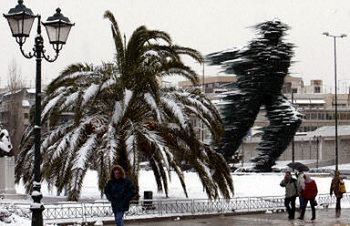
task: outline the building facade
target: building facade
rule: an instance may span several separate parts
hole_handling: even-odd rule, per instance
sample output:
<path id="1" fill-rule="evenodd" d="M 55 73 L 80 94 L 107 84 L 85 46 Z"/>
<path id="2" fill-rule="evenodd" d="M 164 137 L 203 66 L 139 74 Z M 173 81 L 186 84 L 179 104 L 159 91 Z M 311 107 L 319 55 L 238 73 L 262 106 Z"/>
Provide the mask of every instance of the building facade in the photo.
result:
<path id="1" fill-rule="evenodd" d="M 35 102 L 35 89 L 30 89 L 24 88 L 19 90 L 11 92 L 7 92 L 0 94 L 0 121 L 3 127 L 9 131 L 11 140 L 13 147 L 13 151 L 15 155 L 19 153 L 19 148 L 20 142 L 26 127 L 30 124 L 30 113 L 31 107 Z"/>
<path id="2" fill-rule="evenodd" d="M 335 126 L 323 126 L 311 132 L 301 133 L 295 136 L 294 141 L 294 158 L 296 161 L 301 160 L 309 160 L 315 168 L 330 165 L 334 165 L 336 156 L 335 153 Z M 350 163 L 350 125 L 338 126 L 338 160 L 339 164 Z M 260 141 L 260 136 L 249 138 L 247 138 L 240 147 L 238 155 L 241 161 L 247 162 L 258 154 L 255 149 Z M 282 161 L 291 161 L 293 154 L 292 144 L 288 147 L 278 160 Z"/>
<path id="3" fill-rule="evenodd" d="M 334 133 L 335 115 L 335 95 L 331 93 L 325 93 L 325 89 L 322 80 L 311 80 L 310 85 L 305 85 L 301 77 L 286 76 L 282 92 L 295 106 L 303 115 L 303 121 L 295 137 L 294 148 L 294 155 L 295 159 L 315 159 L 320 161 L 319 164 L 334 163 L 334 151 L 335 137 Z M 255 149 L 260 140 L 261 128 L 267 126 L 269 122 L 265 117 L 266 113 L 263 106 L 255 121 L 252 131 L 242 144 L 235 158 L 247 161 L 257 155 Z M 225 85 L 236 80 L 234 76 L 217 76 L 215 77 L 206 77 L 201 87 L 205 87 L 206 94 L 214 103 L 220 101 L 220 96 L 218 93 L 227 91 Z M 350 126 L 350 93 L 341 93 L 337 95 L 338 126 Z M 350 163 L 350 133 L 345 132 L 338 136 L 339 152 L 341 156 L 339 163 Z M 280 160 L 292 160 L 292 149 L 290 145 L 280 158 Z M 209 138 L 205 128 L 199 124 L 198 134 L 205 140 Z M 333 129 L 333 134 L 328 133 L 328 135 L 322 134 L 317 135 L 315 131 L 324 130 L 326 127 L 328 131 Z M 190 82 L 180 82 L 178 87 L 190 87 Z"/>

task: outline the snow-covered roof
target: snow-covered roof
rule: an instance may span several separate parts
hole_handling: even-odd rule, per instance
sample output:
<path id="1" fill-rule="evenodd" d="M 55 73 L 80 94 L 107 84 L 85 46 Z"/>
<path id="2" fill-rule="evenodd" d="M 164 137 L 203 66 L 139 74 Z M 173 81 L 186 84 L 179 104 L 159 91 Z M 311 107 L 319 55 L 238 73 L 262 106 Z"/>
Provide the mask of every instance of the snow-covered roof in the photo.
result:
<path id="1" fill-rule="evenodd" d="M 13 94 L 15 94 L 21 92 L 21 90 L 13 90 L 15 91 L 10 91 L 6 92 L 3 96 L 7 96 Z"/>
<path id="2" fill-rule="evenodd" d="M 22 107 L 30 107 L 30 104 L 28 100 L 22 100 Z"/>
<path id="3" fill-rule="evenodd" d="M 29 88 L 31 89 L 27 89 L 28 94 L 29 93 L 33 93 L 34 94 L 35 93 L 35 89 L 33 88 Z"/>
<path id="4" fill-rule="evenodd" d="M 25 90 L 29 93 L 35 94 L 35 89 L 33 88 L 24 88 L 22 89 L 20 89 L 12 91 L 8 91 L 2 94 L 4 95 L 2 96 L 6 96 L 18 93 L 22 91 L 24 89 L 27 89 Z"/>
<path id="5" fill-rule="evenodd" d="M 331 137 L 335 136 L 335 126 L 326 126 L 316 129 L 316 130 L 309 133 L 308 132 L 308 136 L 318 136 L 327 137 Z M 338 128 L 338 136 L 345 136 L 350 135 L 350 125 L 339 125 Z"/>
<path id="6" fill-rule="evenodd" d="M 325 104 L 325 100 L 321 99 L 299 99 L 292 101 L 296 104 Z"/>

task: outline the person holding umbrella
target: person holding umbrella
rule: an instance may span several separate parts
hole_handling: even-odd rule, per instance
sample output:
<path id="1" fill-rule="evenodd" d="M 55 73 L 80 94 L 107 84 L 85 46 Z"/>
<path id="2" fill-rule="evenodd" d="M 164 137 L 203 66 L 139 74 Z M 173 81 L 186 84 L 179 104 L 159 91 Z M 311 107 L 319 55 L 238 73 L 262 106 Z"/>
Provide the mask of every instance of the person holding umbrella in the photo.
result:
<path id="1" fill-rule="evenodd" d="M 290 171 L 287 171 L 285 174 L 284 178 L 281 182 L 280 185 L 281 187 L 285 187 L 285 195 L 284 204 L 288 213 L 288 219 L 292 220 L 295 216 L 295 202 L 297 195 L 298 197 L 297 188 L 297 183 L 296 185 L 297 180 L 296 179 L 292 177 L 292 175 Z"/>
<path id="2" fill-rule="evenodd" d="M 343 180 L 340 176 L 340 172 L 338 171 L 336 171 L 333 179 L 332 180 L 330 190 L 330 195 L 334 194 L 336 198 L 336 217 L 340 217 L 341 211 L 341 200 L 343 196 L 343 193 L 346 193 L 345 184 Z"/>
<path id="3" fill-rule="evenodd" d="M 302 195 L 302 193 L 304 186 L 304 172 L 309 171 L 309 167 L 300 162 L 292 162 L 286 165 L 293 169 L 298 171 L 297 175 L 296 173 L 297 181 L 297 190 L 299 198 L 300 207 L 302 207 L 303 206 L 305 201 Z"/>

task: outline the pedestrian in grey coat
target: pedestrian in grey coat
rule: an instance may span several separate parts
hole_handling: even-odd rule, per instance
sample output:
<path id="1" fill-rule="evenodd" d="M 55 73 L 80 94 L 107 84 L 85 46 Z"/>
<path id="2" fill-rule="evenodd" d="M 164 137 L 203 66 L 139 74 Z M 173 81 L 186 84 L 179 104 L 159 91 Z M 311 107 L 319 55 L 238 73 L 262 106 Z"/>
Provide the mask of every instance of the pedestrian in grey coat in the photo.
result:
<path id="1" fill-rule="evenodd" d="M 280 186 L 285 187 L 285 199 L 284 203 L 287 211 L 288 213 L 288 219 L 292 220 L 293 219 L 295 218 L 295 202 L 297 195 L 298 197 L 297 181 L 296 179 L 292 177 L 291 172 L 287 171 L 285 174 L 284 179 L 281 181 Z"/>

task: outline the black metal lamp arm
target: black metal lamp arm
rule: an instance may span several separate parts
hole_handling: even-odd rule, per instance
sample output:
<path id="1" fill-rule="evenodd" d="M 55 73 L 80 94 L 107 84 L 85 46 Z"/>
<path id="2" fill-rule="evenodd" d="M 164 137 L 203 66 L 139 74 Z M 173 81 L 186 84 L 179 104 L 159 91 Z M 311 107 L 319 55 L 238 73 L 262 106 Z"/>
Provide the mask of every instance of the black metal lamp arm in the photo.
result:
<path id="1" fill-rule="evenodd" d="M 35 42 L 33 50 L 33 52 L 26 53 L 23 49 L 23 45 L 26 41 L 26 37 L 22 37 L 20 38 L 16 37 L 16 42 L 19 44 L 22 55 L 26 58 L 30 59 L 34 57 L 40 58 L 44 58 L 45 60 L 49 62 L 53 62 L 58 58 L 59 52 L 62 49 L 63 45 L 62 45 L 57 48 L 53 45 L 53 47 L 55 51 L 55 56 L 51 58 L 50 56 L 45 54 L 46 50 L 44 48 L 44 44 L 43 46 L 44 41 L 41 35 L 41 16 L 37 15 L 38 20 L 37 31 L 37 35 L 35 38 Z"/>

